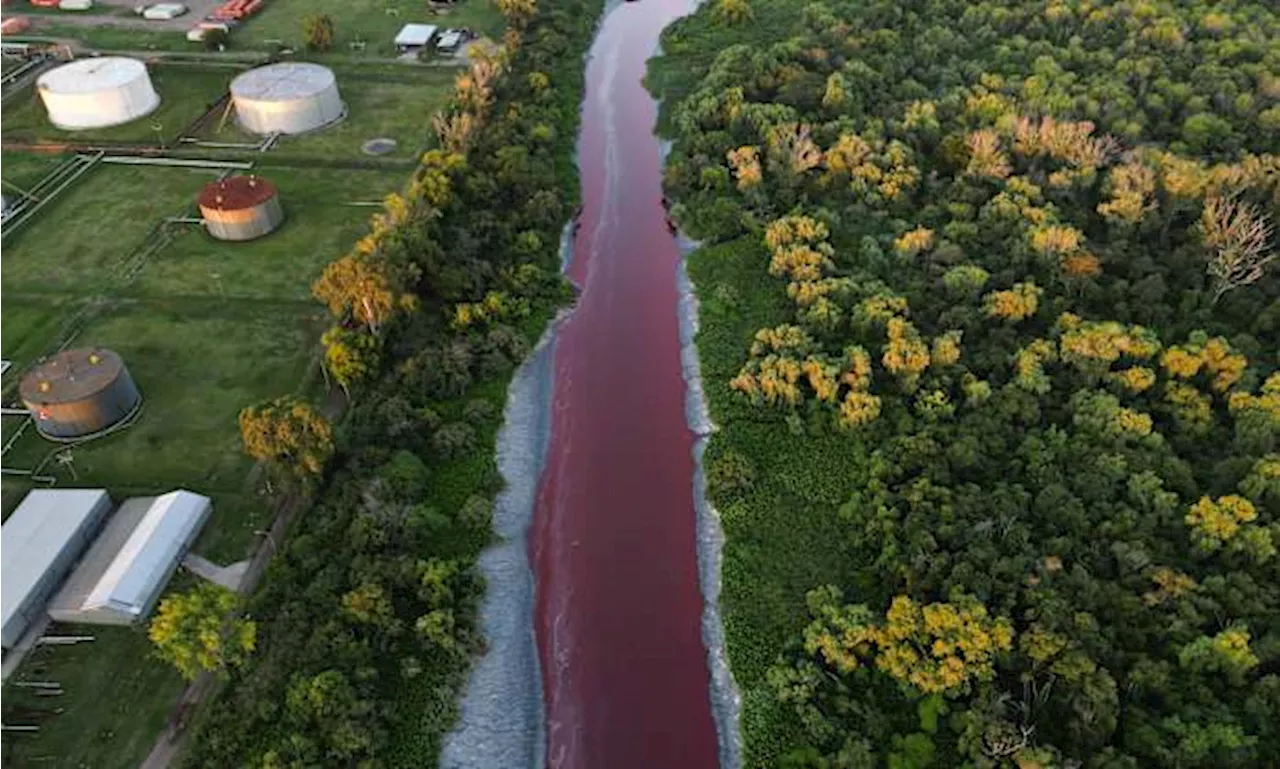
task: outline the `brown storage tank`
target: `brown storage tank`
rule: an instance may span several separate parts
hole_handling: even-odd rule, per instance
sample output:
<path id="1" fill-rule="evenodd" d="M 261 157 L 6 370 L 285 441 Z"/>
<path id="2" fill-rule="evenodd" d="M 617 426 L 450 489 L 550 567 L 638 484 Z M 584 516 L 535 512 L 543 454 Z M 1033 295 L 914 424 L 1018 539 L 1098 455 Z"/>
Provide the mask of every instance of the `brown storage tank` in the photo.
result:
<path id="1" fill-rule="evenodd" d="M 200 194 L 198 203 L 206 229 L 216 239 L 231 241 L 246 241 L 268 234 L 277 228 L 282 222 L 284 217 L 276 187 L 264 178 L 253 175 L 230 177 L 207 185 Z"/>
<path id="2" fill-rule="evenodd" d="M 46 437 L 57 440 L 70 440 L 94 434 L 120 422 L 133 414 L 141 404 L 141 395 L 118 354 L 103 348 L 79 348 L 60 352 L 41 362 L 21 379 L 19 390 L 22 400 L 34 418 L 38 430 Z"/>

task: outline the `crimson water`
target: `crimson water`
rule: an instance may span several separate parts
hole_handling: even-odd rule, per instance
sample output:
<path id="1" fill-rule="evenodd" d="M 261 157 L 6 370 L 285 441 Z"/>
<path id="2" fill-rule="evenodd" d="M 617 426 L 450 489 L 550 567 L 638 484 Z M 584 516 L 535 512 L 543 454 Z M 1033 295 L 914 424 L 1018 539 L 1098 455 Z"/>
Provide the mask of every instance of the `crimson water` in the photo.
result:
<path id="1" fill-rule="evenodd" d="M 535 619 L 546 709 L 548 767 L 552 769 L 702 769 L 716 766 L 716 736 L 710 708 L 707 659 L 700 632 L 702 601 L 698 587 L 691 451 L 694 439 L 684 419 L 685 384 L 680 367 L 676 269 L 680 255 L 662 206 L 660 150 L 654 131 L 657 108 L 642 83 L 646 61 L 655 51 L 662 28 L 691 9 L 685 0 L 646 0 L 614 6 L 602 23 L 588 60 L 579 151 L 583 204 L 568 274 L 582 290 L 577 306 L 558 331 L 555 344 L 552 432 L 537 501 L 531 545 L 537 596 Z"/>

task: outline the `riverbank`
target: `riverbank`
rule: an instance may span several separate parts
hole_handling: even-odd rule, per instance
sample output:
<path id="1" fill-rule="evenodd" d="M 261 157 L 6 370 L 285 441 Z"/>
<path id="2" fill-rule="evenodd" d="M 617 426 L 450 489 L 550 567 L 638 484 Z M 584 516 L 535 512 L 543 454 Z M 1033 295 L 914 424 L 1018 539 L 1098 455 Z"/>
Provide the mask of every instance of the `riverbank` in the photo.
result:
<path id="1" fill-rule="evenodd" d="M 567 275 L 582 291 L 577 307 L 557 331 L 552 438 L 538 500 L 532 553 L 537 574 L 537 625 L 547 711 L 548 762 L 556 767 L 715 766 L 717 733 L 709 708 L 707 654 L 702 635 L 703 603 L 699 588 L 692 434 L 686 421 L 686 386 L 682 375 L 676 268 L 680 258 L 661 205 L 661 154 L 652 130 L 657 110 L 641 84 L 645 62 L 654 49 L 662 27 L 689 8 L 675 1 L 613 7 L 602 23 L 589 59 L 578 157 L 584 204 Z"/>

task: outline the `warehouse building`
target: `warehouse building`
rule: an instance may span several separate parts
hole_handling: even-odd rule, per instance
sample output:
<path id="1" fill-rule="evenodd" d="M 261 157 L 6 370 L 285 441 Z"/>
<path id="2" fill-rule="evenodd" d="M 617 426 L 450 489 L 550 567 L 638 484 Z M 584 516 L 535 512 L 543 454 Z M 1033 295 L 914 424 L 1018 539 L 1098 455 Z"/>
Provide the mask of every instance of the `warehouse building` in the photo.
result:
<path id="1" fill-rule="evenodd" d="M 212 503 L 208 497 L 181 490 L 155 497 L 129 499 L 121 506 L 48 607 L 49 615 L 58 622 L 117 625 L 129 625 L 148 616 L 186 551 L 195 540 L 211 512 Z"/>
<path id="2" fill-rule="evenodd" d="M 0 528 L 0 581 L 2 585 L 3 647 L 10 648 L 16 644 L 31 624 L 43 616 L 48 602 L 97 533 L 113 504 L 103 489 L 39 489 L 29 493 Z"/>

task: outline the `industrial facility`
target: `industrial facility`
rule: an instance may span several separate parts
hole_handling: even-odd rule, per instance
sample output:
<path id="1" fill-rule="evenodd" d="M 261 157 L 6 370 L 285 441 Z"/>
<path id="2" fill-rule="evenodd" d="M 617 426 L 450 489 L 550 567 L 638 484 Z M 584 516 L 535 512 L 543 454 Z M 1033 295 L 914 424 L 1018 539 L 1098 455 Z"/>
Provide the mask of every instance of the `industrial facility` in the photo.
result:
<path id="1" fill-rule="evenodd" d="M 278 228 L 283 221 L 284 215 L 276 187 L 266 179 L 255 175 L 229 177 L 206 185 L 198 196 L 198 204 L 205 227 L 212 237 L 227 241 L 247 241 L 266 235 Z"/>
<path id="2" fill-rule="evenodd" d="M 186 552 L 210 516 L 211 499 L 182 489 L 158 496 L 127 499 L 113 515 L 111 497 L 102 489 L 40 489 L 29 492 L 0 530 L 3 552 L 3 647 L 12 649 L 32 626 L 47 615 L 55 621 L 71 623 L 127 625 L 147 617 Z"/>
<path id="3" fill-rule="evenodd" d="M 51 70 L 38 78 L 36 87 L 52 125 L 65 130 L 81 130 L 102 128 L 124 124 L 148 115 L 160 104 L 160 98 L 153 86 L 145 64 L 135 59 L 111 56 L 75 60 Z"/>
<path id="4" fill-rule="evenodd" d="M 210 498 L 187 491 L 179 490 L 156 497 L 128 499 L 110 519 L 81 562 L 48 606 L 48 613 L 55 621 L 71 623 L 126 625 L 148 616 L 183 556 L 207 521 L 212 505 Z"/>
<path id="5" fill-rule="evenodd" d="M 4 649 L 13 647 L 31 625 L 43 616 L 46 604 L 99 530 L 112 505 L 107 492 L 101 489 L 31 490 L 3 525 L 0 535 L 0 577 L 3 620 L 2 638 Z"/>
<path id="6" fill-rule="evenodd" d="M 22 401 L 33 417 L 38 431 L 48 439 L 67 441 L 89 437 L 118 424 L 132 416 L 142 404 L 141 395 L 119 355 L 105 348 L 79 348 L 59 352 L 35 366 L 21 380 L 19 390 Z"/>
<path id="7" fill-rule="evenodd" d="M 320 128 L 341 118 L 346 109 L 338 90 L 335 76 L 330 69 L 313 63 L 288 62 L 259 67 L 239 75 L 231 82 L 230 91 L 239 124 L 252 133 L 263 135 L 275 133 L 296 134 Z"/>

